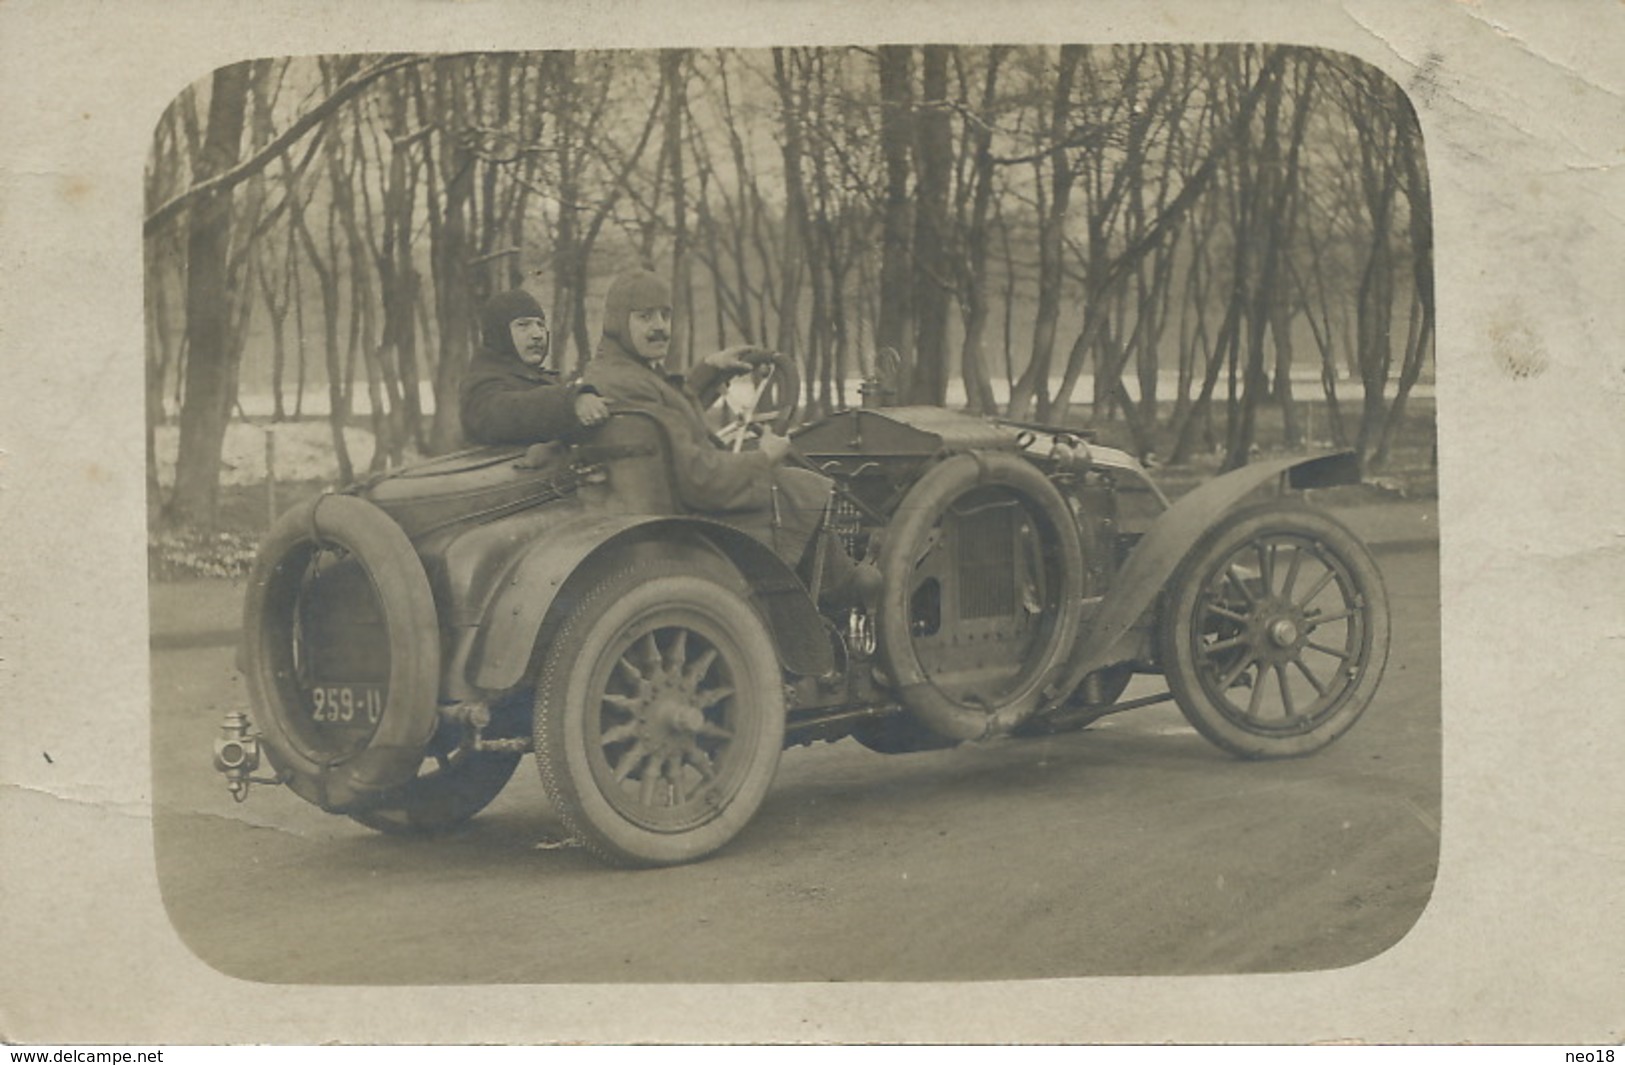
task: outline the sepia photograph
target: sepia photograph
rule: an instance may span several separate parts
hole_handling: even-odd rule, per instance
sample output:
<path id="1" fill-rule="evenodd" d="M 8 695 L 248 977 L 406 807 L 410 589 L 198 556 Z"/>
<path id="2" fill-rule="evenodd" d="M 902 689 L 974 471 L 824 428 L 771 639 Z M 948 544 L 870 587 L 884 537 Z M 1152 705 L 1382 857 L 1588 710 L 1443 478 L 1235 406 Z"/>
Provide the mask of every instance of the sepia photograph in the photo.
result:
<path id="1" fill-rule="evenodd" d="M 1440 780 L 1432 240 L 1425 148 L 1407 96 L 1387 75 L 1350 55 L 1287 46 L 889 45 L 280 58 L 224 66 L 182 92 L 160 120 L 145 177 L 155 832 L 159 878 L 175 929 L 203 961 L 242 979 L 301 982 L 945 980 L 1303 970 L 1355 964 L 1399 941 L 1426 905 L 1437 864 Z"/>
<path id="2" fill-rule="evenodd" d="M 16 920 L 0 1000 L 4 1038 L 251 1042 L 1617 1042 L 1622 917 L 1614 742 L 1625 508 L 1603 486 L 1625 455 L 1618 167 L 1620 8 L 1563 2 L 1544 23 L 1530 2 L 1104 5 L 1088 14 L 1037 2 L 997 13 L 917 4 L 861 18 L 848 4 L 719 2 L 691 27 L 648 9 L 538 8 L 493 2 L 400 4 L 416 18 L 378 26 L 318 3 L 152 17 L 124 99 L 69 75 L 121 50 L 116 18 L 61 72 L 6 76 L 5 114 L 30 118 L 8 155 L 7 272 L 32 279 L 4 296 L 18 373 L 1 440 L 5 829 Z M 113 342 L 80 357 L 68 333 L 105 262 Z M 34 4 L 0 14 L 43 57 L 72 26 Z M 98 168 L 48 175 L 117 127 Z"/>

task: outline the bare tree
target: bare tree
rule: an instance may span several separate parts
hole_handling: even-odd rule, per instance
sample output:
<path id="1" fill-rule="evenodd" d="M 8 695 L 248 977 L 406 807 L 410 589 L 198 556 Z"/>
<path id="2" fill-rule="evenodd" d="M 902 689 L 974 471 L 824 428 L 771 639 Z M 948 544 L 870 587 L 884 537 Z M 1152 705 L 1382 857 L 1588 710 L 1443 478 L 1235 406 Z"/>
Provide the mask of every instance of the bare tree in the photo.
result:
<path id="1" fill-rule="evenodd" d="M 808 224 L 805 185 L 802 168 L 804 150 L 801 124 L 806 108 L 806 92 L 797 90 L 796 82 L 806 83 L 805 71 L 798 78 L 790 68 L 794 64 L 805 67 L 807 63 L 796 64 L 796 56 L 776 47 L 772 53 L 774 82 L 780 105 L 781 150 L 784 166 L 785 207 L 783 225 L 783 238 L 779 257 L 781 286 L 778 301 L 778 326 L 775 347 L 786 354 L 797 355 L 798 311 L 808 242 L 806 233 Z"/>
<path id="2" fill-rule="evenodd" d="M 591 254 L 606 223 L 628 190 L 630 182 L 664 114 L 665 82 L 659 79 L 632 145 L 624 147 L 605 135 L 615 86 L 630 77 L 624 60 L 612 53 L 549 53 L 549 97 L 553 103 L 557 183 L 560 217 L 554 242 L 555 332 L 574 340 L 576 369 L 591 355 L 592 347 L 587 325 L 587 292 Z M 594 182 L 596 195 L 589 193 L 589 182 Z"/>
<path id="3" fill-rule="evenodd" d="M 145 298 L 147 337 L 145 404 L 147 419 L 146 456 L 146 479 L 152 520 L 159 518 L 156 508 L 161 499 L 157 461 L 157 427 L 165 420 L 165 385 L 180 357 L 181 338 L 173 317 L 176 305 L 184 299 L 185 265 L 185 234 L 177 227 L 168 227 L 145 241 L 146 277 Z M 181 111 L 195 108 L 195 90 L 188 86 L 159 120 L 145 174 L 145 192 L 148 208 L 154 207 L 165 189 L 180 184 L 185 178 L 187 150 L 183 137 Z"/>
<path id="4" fill-rule="evenodd" d="M 678 311 L 668 359 L 675 368 L 686 367 L 692 356 L 695 334 L 694 305 L 688 219 L 689 213 L 684 161 L 684 123 L 688 108 L 687 91 L 690 63 L 690 51 L 672 48 L 661 54 L 661 74 L 666 100 L 663 154 L 671 192 L 672 236 L 671 263 L 672 286 Z"/>
<path id="5" fill-rule="evenodd" d="M 965 49 L 956 49 L 962 134 L 960 151 L 961 169 L 954 200 L 956 240 L 959 252 L 954 261 L 958 300 L 963 322 L 963 339 L 960 364 L 970 411 L 993 414 L 997 408 L 985 359 L 985 338 L 990 311 L 987 293 L 989 245 L 995 169 L 991 150 L 995 109 L 998 103 L 999 73 L 1008 49 L 996 46 L 986 50 L 978 104 L 970 105 L 971 78 Z"/>
<path id="6" fill-rule="evenodd" d="M 218 466 L 233 395 L 236 367 L 229 364 L 232 302 L 226 284 L 232 222 L 230 187 L 219 184 L 187 200 L 188 218 L 185 340 L 190 356 L 187 361 L 174 494 L 167 509 L 171 522 L 212 528 L 216 519 L 218 495 Z M 248 94 L 250 63 L 237 63 L 218 69 L 212 77 L 207 123 L 195 173 L 202 184 L 231 171 L 239 160 Z"/>
<path id="7" fill-rule="evenodd" d="M 1422 157 L 1421 135 L 1414 114 L 1396 91 L 1393 106 L 1398 112 L 1395 132 L 1397 163 L 1402 173 L 1402 187 L 1407 197 L 1408 209 L 1411 288 L 1411 311 L 1401 370 L 1396 387 L 1396 392 L 1383 426 L 1371 464 L 1380 470 L 1390 461 L 1395 435 L 1403 423 L 1406 404 L 1431 351 L 1435 321 L 1431 195 Z"/>
<path id="8" fill-rule="evenodd" d="M 1053 92 L 1049 102 L 1049 119 L 1046 136 L 1037 149 L 1023 160 L 1009 159 L 1007 163 L 1024 161 L 1032 165 L 1039 196 L 1039 271 L 1037 301 L 1030 361 L 1013 388 L 1008 408 L 1011 417 L 1020 420 L 1036 415 L 1039 420 L 1048 419 L 1050 402 L 1049 382 L 1061 302 L 1063 280 L 1062 254 L 1065 228 L 1075 173 L 1069 153 L 1079 135 L 1072 125 L 1072 97 L 1077 71 L 1086 51 L 1082 46 L 1070 45 L 1061 47 Z"/>
<path id="9" fill-rule="evenodd" d="M 913 315 L 911 278 L 913 207 L 910 197 L 910 164 L 912 133 L 912 49 L 901 45 L 880 47 L 878 61 L 881 102 L 880 135 L 886 170 L 879 291 L 879 308 L 875 332 L 877 348 L 891 348 L 906 358 L 912 354 Z"/>
<path id="10" fill-rule="evenodd" d="M 905 364 L 900 399 L 942 404 L 953 382 L 952 329 L 960 330 L 958 368 L 970 409 L 991 412 L 1005 382 L 1012 417 L 1088 421 L 1107 431 L 1119 417 L 1136 451 L 1169 449 L 1177 462 L 1222 442 L 1226 463 L 1241 464 L 1272 431 L 1264 412 L 1278 406 L 1289 447 L 1305 436 L 1293 387 L 1294 339 L 1313 338 L 1334 439 L 1350 439 L 1378 466 L 1400 443 L 1407 403 L 1426 371 L 1434 330 L 1429 202 L 1419 133 L 1401 92 L 1380 73 L 1352 59 L 1283 47 L 886 47 L 359 57 L 265 61 L 186 90 L 158 124 L 147 174 L 149 422 L 180 403 L 183 471 L 168 515 L 204 515 L 239 371 L 271 382 L 273 418 L 300 417 L 308 383 L 325 386 L 340 476 L 354 472 L 343 438 L 365 388 L 377 467 L 458 444 L 455 394 L 475 336 L 475 306 L 497 287 L 550 284 L 556 360 L 566 370 L 590 355 L 588 288 L 618 261 L 668 262 L 680 318 L 674 364 L 685 362 L 702 332 L 776 346 L 802 356 L 810 412 L 844 405 L 849 375 L 874 370 L 876 349 L 893 348 Z M 1336 390 L 1345 363 L 1361 376 L 1359 424 L 1345 418 Z M 228 128 L 234 93 L 245 110 Z"/>

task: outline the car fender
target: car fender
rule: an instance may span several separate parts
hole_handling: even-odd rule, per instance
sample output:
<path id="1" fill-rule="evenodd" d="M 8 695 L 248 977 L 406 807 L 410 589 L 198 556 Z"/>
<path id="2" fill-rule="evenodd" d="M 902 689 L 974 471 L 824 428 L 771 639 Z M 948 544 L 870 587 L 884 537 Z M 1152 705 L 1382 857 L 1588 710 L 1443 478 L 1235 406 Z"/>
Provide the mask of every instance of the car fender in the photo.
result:
<path id="1" fill-rule="evenodd" d="M 745 533 L 722 523 L 698 517 L 589 514 L 551 530 L 545 539 L 532 543 L 514 562 L 486 607 L 466 670 L 477 689 L 502 692 L 525 681 L 542 628 L 570 579 L 593 561 L 640 543 L 698 541 L 732 565 L 749 585 L 752 600 L 771 630 L 782 666 L 794 673 L 820 675 L 834 671 L 834 655 L 821 618 L 793 571 L 766 546 Z"/>
<path id="2" fill-rule="evenodd" d="M 1305 458 L 1283 458 L 1256 463 L 1214 478 L 1181 497 L 1155 520 L 1131 553 L 1113 583 L 1079 635 L 1070 671 L 1058 692 L 1071 692 L 1089 673 L 1133 656 L 1126 638 L 1154 602 L 1183 559 L 1217 520 L 1273 478 L 1284 477 L 1288 488 L 1301 489 L 1359 482 L 1359 461 L 1354 451 L 1342 451 Z"/>

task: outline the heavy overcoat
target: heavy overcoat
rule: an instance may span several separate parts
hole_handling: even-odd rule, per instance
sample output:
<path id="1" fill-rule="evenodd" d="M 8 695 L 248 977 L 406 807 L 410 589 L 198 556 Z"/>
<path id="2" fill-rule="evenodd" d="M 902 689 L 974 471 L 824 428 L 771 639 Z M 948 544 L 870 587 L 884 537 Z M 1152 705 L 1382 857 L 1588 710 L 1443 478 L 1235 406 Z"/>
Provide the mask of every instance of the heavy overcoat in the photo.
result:
<path id="1" fill-rule="evenodd" d="M 673 457 L 678 473 L 678 497 L 686 507 L 698 511 L 721 513 L 766 509 L 771 505 L 772 465 L 761 452 L 729 452 L 716 445 L 703 419 L 701 395 L 709 393 L 720 375 L 712 367 L 699 366 L 691 376 L 706 389 L 698 395 L 680 375 L 666 375 L 617 347 L 602 346 L 584 372 L 583 380 L 614 404 L 621 404 L 668 413 L 661 421 L 672 435 Z"/>
<path id="2" fill-rule="evenodd" d="M 555 440 L 582 428 L 573 408 L 579 390 L 565 383 L 558 372 L 523 362 L 513 344 L 509 323 L 520 317 L 545 317 L 537 301 L 521 290 L 498 294 L 481 311 L 482 345 L 466 367 L 459 394 L 459 412 L 464 434 L 471 443 L 490 445 L 527 445 Z"/>
<path id="3" fill-rule="evenodd" d="M 678 498 L 686 509 L 718 515 L 771 546 L 785 560 L 795 565 L 821 521 L 832 491 L 829 479 L 811 471 L 777 466 L 759 451 L 733 452 L 724 449 L 711 434 L 702 413 L 725 381 L 724 371 L 703 362 L 686 378 L 666 373 L 635 355 L 626 336 L 630 310 L 670 303 L 663 281 L 641 270 L 618 278 L 606 298 L 602 340 L 581 379 L 612 403 L 659 411 L 672 439 Z"/>

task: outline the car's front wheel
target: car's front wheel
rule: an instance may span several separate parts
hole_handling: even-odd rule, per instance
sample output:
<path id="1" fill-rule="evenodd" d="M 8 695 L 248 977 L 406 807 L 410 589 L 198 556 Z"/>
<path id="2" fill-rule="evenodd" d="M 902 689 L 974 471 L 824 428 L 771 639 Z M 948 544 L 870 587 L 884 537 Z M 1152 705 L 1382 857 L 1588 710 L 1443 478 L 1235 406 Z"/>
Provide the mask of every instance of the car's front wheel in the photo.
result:
<path id="1" fill-rule="evenodd" d="M 544 787 L 567 829 L 592 853 L 613 865 L 669 865 L 705 857 L 733 839 L 760 806 L 775 772 L 784 737 L 785 707 L 778 660 L 764 623 L 736 590 L 701 570 L 673 561 L 659 561 L 616 573 L 598 583 L 543 640 L 536 690 L 535 751 Z"/>
<path id="2" fill-rule="evenodd" d="M 1367 548 L 1339 522 L 1322 512 L 1288 502 L 1270 502 L 1235 512 L 1212 530 L 1187 558 L 1173 581 L 1163 620 L 1161 656 L 1171 691 L 1189 722 L 1215 745 L 1240 756 L 1254 758 L 1302 755 L 1320 749 L 1346 733 L 1369 705 L 1386 665 L 1390 621 L 1383 580 Z"/>

